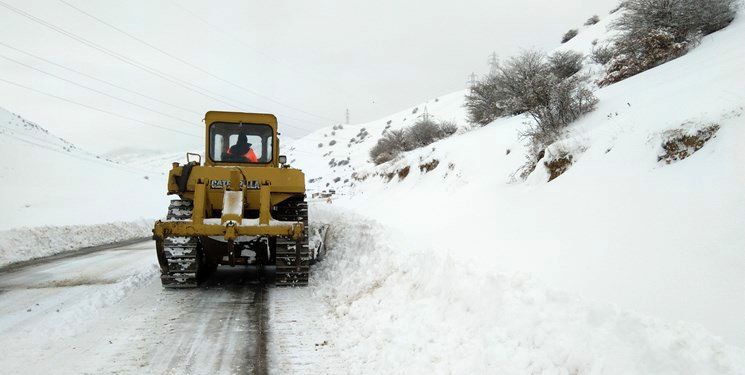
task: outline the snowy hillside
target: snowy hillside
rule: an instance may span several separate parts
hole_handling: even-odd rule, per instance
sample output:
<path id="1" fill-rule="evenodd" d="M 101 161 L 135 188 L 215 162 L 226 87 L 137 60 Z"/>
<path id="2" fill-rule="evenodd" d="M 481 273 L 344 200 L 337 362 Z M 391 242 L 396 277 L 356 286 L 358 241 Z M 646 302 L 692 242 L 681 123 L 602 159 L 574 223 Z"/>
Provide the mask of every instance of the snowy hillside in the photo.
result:
<path id="1" fill-rule="evenodd" d="M 705 37 L 689 54 L 616 84 L 597 90 L 598 108 L 572 125 L 565 138 L 551 146 L 525 181 L 515 175 L 525 161 L 526 149 L 518 134 L 528 120 L 522 116 L 498 119 L 489 125 L 468 131 L 463 106 L 465 91 L 448 94 L 370 123 L 322 129 L 291 144 L 288 160 L 305 171 L 312 192 L 336 192 L 329 200 L 315 199 L 316 218 L 345 228 L 357 214 L 372 221 L 360 225 L 375 236 L 356 238 L 350 229 L 339 228 L 337 255 L 324 265 L 322 281 L 316 286 L 336 307 L 331 324 L 339 324 L 340 347 L 351 358 L 366 358 L 361 368 L 404 372 L 447 368 L 476 373 L 493 372 L 646 373 L 741 373 L 745 371 L 745 272 L 745 154 L 740 143 L 745 137 L 745 49 L 742 44 L 745 22 L 740 16 L 728 28 Z M 378 166 L 370 162 L 369 151 L 384 131 L 412 125 L 425 110 L 437 120 L 455 120 L 461 127 L 461 133 Z M 666 164 L 663 143 L 709 130 L 714 136 L 688 158 Z M 593 40 L 606 38 L 607 19 L 581 30 L 578 36 L 559 48 L 590 54 Z M 571 154 L 569 169 L 551 182 L 545 164 Z M 425 353 L 425 363 L 411 363 L 411 351 Z M 442 312 L 438 316 L 420 315 L 421 310 Z M 599 67 L 589 64 L 587 72 L 596 75 Z M 539 348 L 525 353 L 525 346 Z"/>
<path id="2" fill-rule="evenodd" d="M 0 152 L 4 163 L 0 167 L 0 178 L 3 182 L 0 192 L 4 215 L 0 223 L 0 264 L 55 252 L 135 237 L 143 237 L 148 235 L 152 219 L 162 216 L 167 206 L 163 169 L 136 167 L 115 162 L 79 149 L 73 144 L 50 133 L 42 127 L 0 108 Z"/>
<path id="3" fill-rule="evenodd" d="M 290 163 L 304 170 L 310 191 L 317 192 L 333 189 L 339 194 L 345 194 L 345 188 L 354 184 L 352 174 L 361 172 L 372 166 L 368 152 L 385 131 L 405 128 L 414 124 L 425 115 L 433 119 L 443 121 L 453 121 L 462 126 L 467 126 L 465 109 L 463 107 L 463 98 L 466 91 L 461 91 L 435 98 L 382 119 L 361 125 L 341 125 L 321 129 L 293 142 L 288 142 L 284 149 Z"/>
<path id="4" fill-rule="evenodd" d="M 151 171 L 156 174 L 164 177 L 167 176 L 168 172 L 172 167 L 172 162 L 186 163 L 186 151 L 182 152 L 174 152 L 164 153 L 157 150 L 141 149 L 133 147 L 125 147 L 114 151 L 106 153 L 105 157 L 114 161 L 119 164 L 145 171 Z M 194 151 L 191 152 L 202 154 L 201 149 L 200 152 Z M 165 179 L 162 179 L 165 190 Z"/>

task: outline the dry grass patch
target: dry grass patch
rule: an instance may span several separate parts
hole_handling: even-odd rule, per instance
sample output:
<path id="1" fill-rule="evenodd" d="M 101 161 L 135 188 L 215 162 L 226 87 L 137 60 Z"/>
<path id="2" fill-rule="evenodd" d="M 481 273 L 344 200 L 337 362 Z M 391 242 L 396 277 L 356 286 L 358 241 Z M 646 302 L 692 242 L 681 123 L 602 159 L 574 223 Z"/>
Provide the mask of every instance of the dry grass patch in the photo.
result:
<path id="1" fill-rule="evenodd" d="M 557 157 L 551 160 L 544 162 L 544 165 L 549 173 L 548 183 L 561 175 L 568 170 L 572 163 L 573 157 L 571 154 L 564 152 Z"/>
<path id="2" fill-rule="evenodd" d="M 714 138 L 720 126 L 716 124 L 712 124 L 696 131 L 694 134 L 687 133 L 683 130 L 679 129 L 668 131 L 665 135 L 666 140 L 662 144 L 662 154 L 658 156 L 658 162 L 663 161 L 667 164 L 687 158 L 697 151 L 701 149 L 710 139 Z"/>
<path id="3" fill-rule="evenodd" d="M 435 169 L 439 164 L 439 160 L 435 159 L 433 159 L 430 161 L 419 165 L 420 172 L 427 173 Z"/>

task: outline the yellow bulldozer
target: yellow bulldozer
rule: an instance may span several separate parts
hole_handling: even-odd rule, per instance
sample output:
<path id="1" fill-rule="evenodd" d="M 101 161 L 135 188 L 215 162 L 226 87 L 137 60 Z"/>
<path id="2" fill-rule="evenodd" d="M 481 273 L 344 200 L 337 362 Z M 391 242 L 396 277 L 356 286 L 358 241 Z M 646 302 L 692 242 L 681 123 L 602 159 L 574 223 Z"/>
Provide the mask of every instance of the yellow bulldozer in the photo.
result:
<path id="1" fill-rule="evenodd" d="M 303 172 L 287 165 L 285 156 L 280 156 L 277 121 L 275 115 L 265 114 L 211 111 L 205 115 L 206 135 L 204 162 L 199 154 L 188 153 L 185 166 L 174 162 L 168 177 L 168 194 L 180 197 L 171 201 L 165 221 L 156 221 L 153 231 L 163 287 L 182 288 L 195 287 L 220 265 L 256 265 L 264 269 L 274 269 L 274 281 L 279 286 L 307 285 L 310 265 L 317 255 L 308 245 L 308 208 L 305 198 L 305 182 Z"/>

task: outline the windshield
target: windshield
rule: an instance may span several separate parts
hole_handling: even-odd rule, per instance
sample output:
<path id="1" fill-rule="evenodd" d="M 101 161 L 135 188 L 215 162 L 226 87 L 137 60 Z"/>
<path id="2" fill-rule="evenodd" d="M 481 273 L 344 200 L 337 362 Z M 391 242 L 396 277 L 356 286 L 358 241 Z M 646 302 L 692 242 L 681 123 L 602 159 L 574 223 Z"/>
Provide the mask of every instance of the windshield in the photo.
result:
<path id="1" fill-rule="evenodd" d="M 210 155 L 212 160 L 216 162 L 247 163 L 268 163 L 272 161 L 273 130 L 270 126 L 262 124 L 241 124 L 233 123 L 215 122 L 210 125 Z"/>

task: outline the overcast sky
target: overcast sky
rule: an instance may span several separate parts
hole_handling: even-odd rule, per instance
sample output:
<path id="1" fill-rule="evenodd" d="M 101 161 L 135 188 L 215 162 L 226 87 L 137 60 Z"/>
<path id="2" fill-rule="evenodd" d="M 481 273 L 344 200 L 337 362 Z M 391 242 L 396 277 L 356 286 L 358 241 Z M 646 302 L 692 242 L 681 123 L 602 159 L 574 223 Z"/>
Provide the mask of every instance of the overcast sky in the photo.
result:
<path id="1" fill-rule="evenodd" d="M 578 27 L 593 14 L 605 16 L 618 0 L 516 0 L 494 1 L 481 0 L 283 1 L 224 0 L 217 2 L 186 0 L 162 1 L 0 0 L 0 106 L 27 118 L 90 151 L 103 152 L 130 146 L 167 151 L 202 148 L 203 113 L 210 110 L 258 111 L 276 113 L 283 133 L 297 138 L 316 128 L 342 122 L 349 107 L 352 123 L 370 121 L 440 95 L 463 89 L 470 73 L 484 74 L 488 71 L 487 58 L 493 51 L 503 58 L 527 48 L 553 49 L 567 29 Z M 90 17 L 94 17 L 133 36 L 126 35 Z M 57 96 L 52 97 L 17 86 L 12 83 Z M 49 61 L 43 61 L 24 53 L 34 54 Z M 96 92 L 74 85 L 88 86 Z"/>

